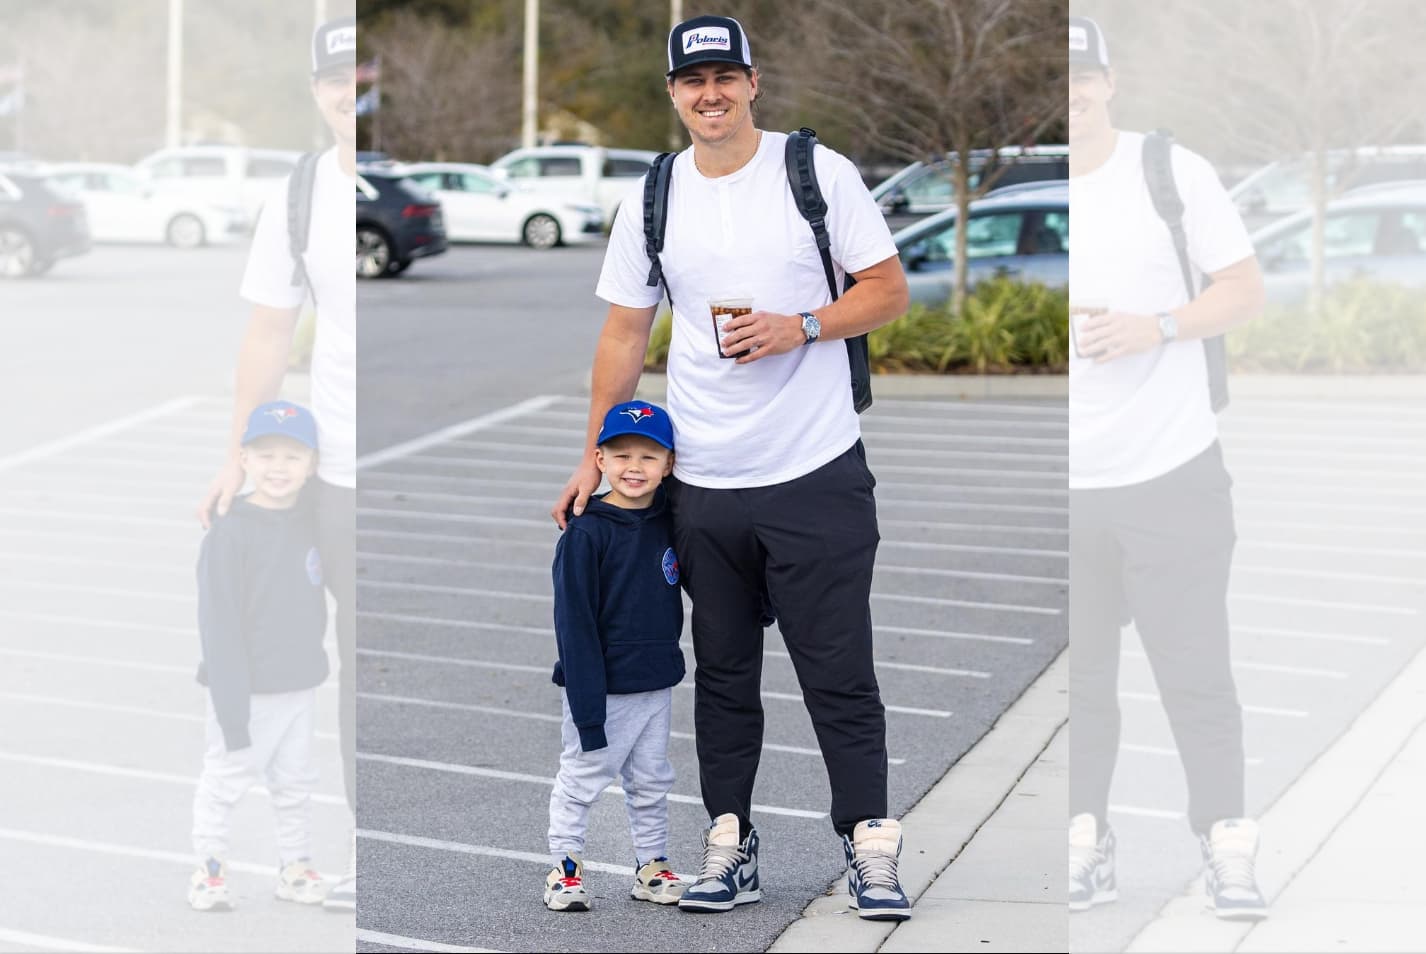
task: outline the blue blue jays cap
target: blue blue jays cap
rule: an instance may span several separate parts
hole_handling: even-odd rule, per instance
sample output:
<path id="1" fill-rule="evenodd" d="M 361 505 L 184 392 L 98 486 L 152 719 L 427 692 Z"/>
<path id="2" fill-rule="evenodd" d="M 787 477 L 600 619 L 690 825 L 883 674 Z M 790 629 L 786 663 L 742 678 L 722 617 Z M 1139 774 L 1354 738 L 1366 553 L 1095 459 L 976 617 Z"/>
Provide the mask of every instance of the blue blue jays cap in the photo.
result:
<path id="1" fill-rule="evenodd" d="M 293 439 L 314 450 L 318 450 L 318 433 L 315 418 L 307 409 L 287 401 L 275 401 L 258 406 L 250 415 L 241 443 L 245 446 L 258 438 L 275 435 Z"/>
<path id="2" fill-rule="evenodd" d="M 671 421 L 666 411 L 659 406 L 640 401 L 631 401 L 616 405 L 607 412 L 596 442 L 599 446 L 616 437 L 631 434 L 646 437 L 669 449 L 674 450 L 674 437 Z"/>

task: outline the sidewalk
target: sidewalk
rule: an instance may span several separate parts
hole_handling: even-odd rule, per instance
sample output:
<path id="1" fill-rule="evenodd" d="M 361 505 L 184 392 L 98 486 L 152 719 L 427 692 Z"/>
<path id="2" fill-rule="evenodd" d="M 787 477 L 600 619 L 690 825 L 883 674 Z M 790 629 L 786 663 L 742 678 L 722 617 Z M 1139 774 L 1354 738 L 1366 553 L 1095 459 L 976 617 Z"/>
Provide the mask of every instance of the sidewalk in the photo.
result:
<path id="1" fill-rule="evenodd" d="M 1260 884 L 1270 903 L 1270 918 L 1252 925 L 1218 921 L 1203 909 L 1197 882 L 1171 903 L 1133 941 L 1128 951 L 1418 952 L 1426 949 L 1426 837 L 1420 807 L 1426 803 L 1426 652 L 1420 653 L 1343 735 L 1261 819 Z"/>
<path id="2" fill-rule="evenodd" d="M 904 845 L 899 871 L 904 889 L 914 899 L 913 918 L 904 922 L 863 921 L 847 907 L 846 881 L 840 881 L 828 896 L 816 899 L 768 950 L 777 954 L 800 952 L 920 952 L 955 950 L 1055 952 L 1069 949 L 1065 902 L 1064 833 L 1068 778 L 1067 701 L 1068 656 L 1063 651 L 976 745 L 902 818 Z"/>

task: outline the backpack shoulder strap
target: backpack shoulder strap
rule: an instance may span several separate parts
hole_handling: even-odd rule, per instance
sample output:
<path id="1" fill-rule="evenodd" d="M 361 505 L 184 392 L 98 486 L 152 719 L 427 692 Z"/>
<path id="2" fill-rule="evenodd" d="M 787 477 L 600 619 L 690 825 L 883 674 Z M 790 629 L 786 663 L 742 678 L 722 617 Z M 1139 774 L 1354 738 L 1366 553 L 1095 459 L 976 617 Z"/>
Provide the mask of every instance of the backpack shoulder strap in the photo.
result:
<path id="1" fill-rule="evenodd" d="M 287 197 L 287 221 L 290 253 L 295 265 L 291 283 L 295 286 L 306 286 L 315 301 L 315 293 L 311 288 L 304 257 L 309 243 L 311 215 L 317 163 L 321 153 L 309 152 L 300 156 L 288 182 Z"/>
<path id="2" fill-rule="evenodd" d="M 1151 201 L 1157 213 L 1169 229 L 1188 299 L 1192 301 L 1198 294 L 1193 277 L 1183 222 L 1184 204 L 1175 182 L 1172 165 L 1173 134 L 1163 128 L 1145 135 L 1142 153 L 1145 178 Z M 1228 404 L 1226 342 L 1221 334 L 1203 340 L 1209 387 L 1210 405 L 1215 413 Z"/>
<path id="3" fill-rule="evenodd" d="M 1143 142 L 1142 157 L 1147 187 L 1155 209 L 1170 231 L 1185 287 L 1190 300 L 1197 296 L 1188 255 L 1186 234 L 1183 225 L 1184 206 L 1174 178 L 1171 154 L 1173 138 L 1169 131 L 1160 129 L 1146 135 Z"/>
<path id="4" fill-rule="evenodd" d="M 651 264 L 650 272 L 646 284 L 651 287 L 662 285 L 672 305 L 671 293 L 664 278 L 659 256 L 664 246 L 668 213 L 668 198 L 670 190 L 673 165 L 676 158 L 676 153 L 663 152 L 654 159 L 645 178 L 643 200 L 643 218 L 646 254 Z"/>

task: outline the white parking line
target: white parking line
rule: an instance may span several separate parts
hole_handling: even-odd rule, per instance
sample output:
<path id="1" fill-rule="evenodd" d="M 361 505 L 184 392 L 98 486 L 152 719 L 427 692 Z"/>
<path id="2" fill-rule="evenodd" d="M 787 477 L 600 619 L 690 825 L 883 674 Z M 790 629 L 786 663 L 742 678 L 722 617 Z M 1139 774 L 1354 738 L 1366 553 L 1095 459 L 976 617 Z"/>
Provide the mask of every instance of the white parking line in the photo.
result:
<path id="1" fill-rule="evenodd" d="M 551 859 L 548 853 L 526 852 L 453 842 L 410 835 L 358 828 L 356 834 L 358 838 L 381 842 L 510 860 L 523 861 L 541 864 L 547 868 L 551 867 Z M 586 859 L 581 862 L 584 869 L 610 874 L 632 876 L 632 867 L 628 864 L 611 864 Z"/>
<path id="2" fill-rule="evenodd" d="M 0 617 L 35 622 L 46 622 L 102 628 L 110 628 L 153 633 L 162 633 L 187 636 L 193 636 L 197 634 L 196 625 L 189 627 L 164 626 L 153 624 L 129 622 L 120 620 L 79 617 L 58 614 L 23 612 L 0 610 Z"/>
<path id="3" fill-rule="evenodd" d="M 194 555 L 196 560 L 197 547 L 194 541 L 161 540 L 126 537 L 96 535 L 49 529 L 26 529 L 6 528 L 4 532 L 6 537 L 39 537 L 48 542 L 59 542 L 72 541 L 90 543 L 120 544 L 129 547 L 156 547 L 181 548 Z"/>
<path id="4" fill-rule="evenodd" d="M 466 711 L 495 716 L 530 720 L 556 724 L 562 723 L 562 717 L 552 714 L 522 711 L 495 707 L 393 695 L 358 692 L 358 698 L 400 705 L 410 705 L 456 711 Z M 766 751 L 817 757 L 821 756 L 820 749 L 771 743 L 764 741 L 762 748 Z M 695 741 L 696 734 L 672 730 L 670 737 L 686 741 Z M 905 763 L 905 758 L 888 757 L 890 765 L 900 765 Z"/>
<path id="5" fill-rule="evenodd" d="M 56 847 L 138 859 L 168 862 L 196 868 L 196 858 L 190 853 L 164 851 L 125 845 L 15 829 L 0 828 L 0 838 L 18 842 L 48 847 Z M 271 877 L 275 879 L 277 872 L 275 863 L 256 863 L 229 859 L 225 864 L 228 870 Z M 319 872 L 324 879 L 336 880 L 341 876 L 328 872 Z"/>
<path id="6" fill-rule="evenodd" d="M 1390 605 L 1321 600 L 1284 596 L 1244 593 L 1230 593 L 1230 599 L 1242 602 L 1262 602 L 1283 605 L 1349 611 L 1356 613 L 1371 613 L 1408 616 L 1416 616 L 1420 614 L 1416 608 Z"/>
<path id="7" fill-rule="evenodd" d="M 18 693 L 0 692 L 0 702 L 8 701 L 19 702 L 28 705 L 48 705 L 154 718 L 200 724 L 207 722 L 205 717 L 195 713 L 188 713 L 57 697 Z M 315 730 L 314 736 L 321 741 L 334 742 L 340 739 L 336 733 Z"/>
<path id="8" fill-rule="evenodd" d="M 546 541 L 523 541 L 515 539 L 443 534 L 431 534 L 409 531 L 380 530 L 358 526 L 357 535 L 379 538 L 476 544 L 488 544 L 500 546 L 520 546 L 540 548 L 547 552 L 552 552 L 552 544 Z"/>
<path id="9" fill-rule="evenodd" d="M 1234 562 L 1233 567 L 1234 574 L 1247 573 L 1320 579 L 1325 579 L 1397 585 L 1420 585 L 1421 577 L 1392 576 L 1376 574 L 1343 572 L 1335 570 L 1327 571 L 1245 564 Z"/>
<path id="10" fill-rule="evenodd" d="M 396 765 L 402 767 L 414 768 L 507 781 L 529 783 L 552 787 L 555 781 L 554 777 L 548 777 L 469 765 L 360 752 L 355 756 L 360 760 Z M 761 813 L 813 819 L 827 818 L 827 812 L 822 812 L 752 803 L 752 810 Z M 702 797 L 670 793 L 665 797 L 672 802 L 702 806 Z M 607 787 L 603 792 L 623 794 L 621 786 L 614 784 Z"/>
<path id="11" fill-rule="evenodd" d="M 502 458 L 479 459 L 457 458 L 442 456 L 413 454 L 399 459 L 404 463 L 429 464 L 450 464 L 464 467 L 493 468 L 503 472 L 508 472 L 510 467 L 509 460 Z M 521 460 L 519 467 L 522 473 L 542 472 L 563 474 L 567 477 L 577 461 L 567 464 L 531 462 Z M 395 470 L 383 467 L 380 471 L 372 471 L 373 475 L 382 477 L 419 478 L 438 475 L 431 475 L 423 471 L 413 471 Z"/>
<path id="12" fill-rule="evenodd" d="M 130 517 L 115 513 L 93 512 L 84 513 L 80 512 L 47 510 L 28 508 L 0 508 L 0 515 L 12 516 L 41 517 L 52 519 L 82 520 L 87 522 L 114 523 L 130 525 L 173 527 L 196 531 L 198 527 L 196 521 L 145 517 Z"/>
<path id="13" fill-rule="evenodd" d="M 544 410 L 559 400 L 558 396 L 545 395 L 535 397 L 503 409 L 436 430 L 425 435 L 361 457 L 356 462 L 357 471 L 366 470 L 393 460 L 408 458 L 425 449 L 438 445 L 453 442 L 467 434 L 502 423 L 509 420 Z"/>
<path id="14" fill-rule="evenodd" d="M 1242 704 L 1242 712 L 1268 716 L 1295 718 L 1306 718 L 1311 714 L 1304 710 L 1269 707 Z M 1120 691 L 1119 696 L 1121 700 L 1161 704 L 1161 698 L 1158 694 Z"/>
<path id="15" fill-rule="evenodd" d="M 0 655 L 24 658 L 88 665 L 106 666 L 115 668 L 164 673 L 180 673 L 191 676 L 197 672 L 196 664 L 183 666 L 153 663 L 143 663 L 122 659 L 30 651 L 5 648 L 0 648 Z"/>
<path id="16" fill-rule="evenodd" d="M 1380 556 L 1398 558 L 1426 557 L 1426 550 L 1378 547 L 1363 547 L 1293 542 L 1283 542 L 1246 538 L 1239 538 L 1238 547 L 1284 550 L 1299 552 L 1311 552 L 1334 553 L 1353 556 Z"/>
<path id="17" fill-rule="evenodd" d="M 495 562 L 473 561 L 439 557 L 427 557 L 373 552 L 359 550 L 356 554 L 359 560 L 374 562 L 391 562 L 504 571 L 519 571 L 537 573 L 548 578 L 551 571 L 548 566 L 514 564 L 507 562 Z"/>
<path id="18" fill-rule="evenodd" d="M 1234 659 L 1231 664 L 1233 669 L 1239 670 L 1299 676 L 1307 678 L 1322 678 L 1336 680 L 1346 680 L 1350 674 L 1342 671 L 1268 663 L 1261 663 Z M 1123 658 L 1147 662 L 1148 658 L 1146 652 L 1127 650 L 1122 653 Z"/>
<path id="19" fill-rule="evenodd" d="M 998 469 L 937 467 L 907 465 L 890 465 L 877 461 L 871 466 L 874 474 L 879 475 L 885 472 L 915 474 L 922 474 L 940 478 L 950 475 L 1044 480 L 1052 483 L 1057 488 L 1066 486 L 1067 472 L 1063 470 L 1035 469 L 1002 470 Z"/>
<path id="20" fill-rule="evenodd" d="M 1055 607 L 1039 607 L 1000 603 L 971 601 L 881 593 L 873 591 L 870 598 L 923 605 L 948 606 L 1003 612 L 1011 612 L 1041 615 L 1062 615 L 1063 610 Z"/>
<path id="21" fill-rule="evenodd" d="M 1062 586 L 1068 584 L 1068 579 L 1063 577 L 1046 577 L 971 571 L 889 565 L 878 563 L 875 567 L 875 573 L 890 572 L 929 576 L 1036 584 L 1042 584 Z"/>
<path id="22" fill-rule="evenodd" d="M 0 928 L 0 942 L 21 945 L 23 950 L 31 951 L 44 950 L 75 952 L 82 954 L 139 954 L 140 949 L 99 945 L 70 939 Z"/>
<path id="23" fill-rule="evenodd" d="M 526 593 L 504 590 L 496 590 L 445 585 L 362 579 L 357 581 L 358 588 L 381 589 L 416 592 L 439 593 L 449 595 L 473 596 L 521 600 L 545 603 L 553 601 L 552 592 L 536 593 Z"/>
<path id="24" fill-rule="evenodd" d="M 1179 821 L 1185 817 L 1182 812 L 1120 804 L 1112 804 L 1108 806 L 1110 812 L 1117 814 L 1157 819 Z"/>
<path id="25" fill-rule="evenodd" d="M 451 523 L 467 523 L 533 527 L 555 531 L 557 530 L 552 520 L 536 520 L 512 518 L 477 516 L 465 514 L 437 513 L 419 511 L 391 510 L 375 508 L 357 507 L 355 512 L 360 515 L 420 520 L 433 520 Z"/>
<path id="26" fill-rule="evenodd" d="M 357 940 L 409 950 L 442 954 L 501 954 L 497 949 L 491 949 L 462 946 L 362 929 L 357 929 L 355 935 Z"/>
<path id="27" fill-rule="evenodd" d="M 10 496 L 37 496 L 77 501 L 92 500 L 128 505 L 135 504 L 173 507 L 180 511 L 186 510 L 187 501 L 183 495 L 176 494 L 160 497 L 119 494 L 109 494 L 48 487 L 41 488 L 9 488 L 6 494 Z M 218 461 L 214 468 L 220 467 L 222 462 Z M 201 488 L 189 488 L 198 493 Z"/>
<path id="28" fill-rule="evenodd" d="M 42 472 L 49 466 L 62 467 L 66 473 L 77 471 L 89 473 L 106 473 L 114 467 L 139 467 L 147 471 L 160 470 L 169 475 L 178 471 L 186 471 L 198 474 L 205 474 L 211 478 L 213 471 L 213 465 L 175 461 L 165 461 L 161 463 L 143 459 L 83 456 L 79 457 L 67 456 L 60 460 L 45 461 L 38 465 L 37 471 Z"/>
<path id="29" fill-rule="evenodd" d="M 1023 646 L 1035 645 L 1035 640 L 1031 638 L 923 629 L 880 625 L 874 623 L 874 632 L 878 634 L 890 634 L 1000 643 Z"/>
<path id="30" fill-rule="evenodd" d="M 1401 535 L 1419 538 L 1422 533 L 1421 528 L 1413 526 L 1387 526 L 1299 521 L 1274 521 L 1248 519 L 1238 521 L 1238 528 L 1249 528 L 1283 530 L 1323 531 L 1345 535 L 1356 536 L 1371 534 Z"/>
<path id="31" fill-rule="evenodd" d="M 192 787 L 197 787 L 198 775 L 179 775 L 80 760 L 63 759 L 0 751 L 0 761 L 46 768 L 66 770 L 92 774 Z M 313 793 L 310 797 L 314 803 L 346 807 L 345 797 Z M 270 793 L 264 786 L 255 786 L 249 791 L 265 798 L 270 797 Z"/>
<path id="32" fill-rule="evenodd" d="M 40 563 L 71 566 L 99 566 L 129 568 L 150 571 L 181 572 L 187 574 L 194 574 L 194 566 L 190 564 L 163 564 L 115 560 L 104 560 L 91 557 L 48 555 L 34 553 L 0 552 L 0 559 L 13 559 L 28 563 Z"/>
<path id="33" fill-rule="evenodd" d="M 1006 534 L 1026 534 L 1038 536 L 1068 536 L 1069 532 L 1068 527 L 1056 527 L 962 523 L 954 523 L 878 518 L 878 525 L 885 527 L 905 527 L 941 530 Z M 882 540 L 883 545 L 888 541 Z"/>
<path id="34" fill-rule="evenodd" d="M 196 603 L 197 598 L 196 593 L 177 594 L 139 591 L 127 588 L 99 587 L 84 585 L 32 580 L 0 578 L 0 585 L 30 589 L 55 590 L 139 599 L 147 601 L 160 601 L 186 603 Z"/>
<path id="35" fill-rule="evenodd" d="M 1391 639 L 1383 637 L 1347 634 L 1324 633 L 1283 628 L 1244 626 L 1233 625 L 1232 629 L 1233 633 L 1260 636 L 1270 636 L 1297 639 L 1305 639 L 1365 645 L 1386 646 L 1391 644 Z"/>
<path id="36" fill-rule="evenodd" d="M 992 673 L 976 670 L 942 667 L 878 660 L 874 660 L 874 665 L 878 668 L 882 668 L 949 676 L 983 679 L 992 678 Z M 764 658 L 773 658 L 783 661 L 791 661 L 792 657 L 788 652 L 765 650 L 763 654 Z M 680 647 L 691 651 L 693 647 L 691 640 L 684 640 L 679 643 Z"/>
<path id="37" fill-rule="evenodd" d="M 998 553 L 1025 556 L 1068 558 L 1068 550 L 1048 550 L 1044 549 L 988 546 L 959 544 L 950 544 L 916 541 L 883 539 L 880 543 L 881 547 L 894 546 L 910 549 L 931 550 L 943 552 Z"/>
<path id="38" fill-rule="evenodd" d="M 203 401 L 201 397 L 189 396 L 172 400 L 157 406 L 116 419 L 107 423 L 95 426 L 66 437 L 48 442 L 29 449 L 0 458 L 0 471 L 11 470 L 24 464 L 52 457 L 75 447 L 93 443 L 108 436 L 137 426 L 152 420 L 184 411 Z"/>

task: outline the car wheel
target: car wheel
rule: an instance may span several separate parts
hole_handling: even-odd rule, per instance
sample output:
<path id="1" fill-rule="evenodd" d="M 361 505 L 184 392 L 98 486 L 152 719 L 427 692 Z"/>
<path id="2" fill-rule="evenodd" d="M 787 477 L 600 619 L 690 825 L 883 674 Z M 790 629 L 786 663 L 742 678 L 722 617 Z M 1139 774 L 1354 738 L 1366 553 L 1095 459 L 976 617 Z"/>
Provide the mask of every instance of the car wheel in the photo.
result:
<path id="1" fill-rule="evenodd" d="M 206 238 L 205 232 L 202 222 L 194 215 L 187 213 L 180 213 L 169 221 L 166 231 L 167 243 L 177 248 L 190 249 L 203 245 Z"/>
<path id="2" fill-rule="evenodd" d="M 522 234 L 525 243 L 533 248 L 542 250 L 551 248 L 559 244 L 561 236 L 560 226 L 552 216 L 542 213 L 537 213 L 529 218 L 524 225 Z"/>
<path id="3" fill-rule="evenodd" d="M 32 273 L 36 257 L 34 246 L 28 234 L 16 228 L 2 228 L 0 232 L 0 277 L 11 278 L 22 277 Z"/>
<path id="4" fill-rule="evenodd" d="M 356 273 L 358 277 L 366 279 L 377 278 L 387 273 L 392 261 L 391 248 L 390 243 L 385 234 L 378 229 L 367 227 L 358 227 L 356 239 Z"/>
<path id="5" fill-rule="evenodd" d="M 396 275 L 402 273 L 410 266 L 412 259 L 406 259 L 392 262 L 388 267 L 387 273 L 390 275 Z"/>

